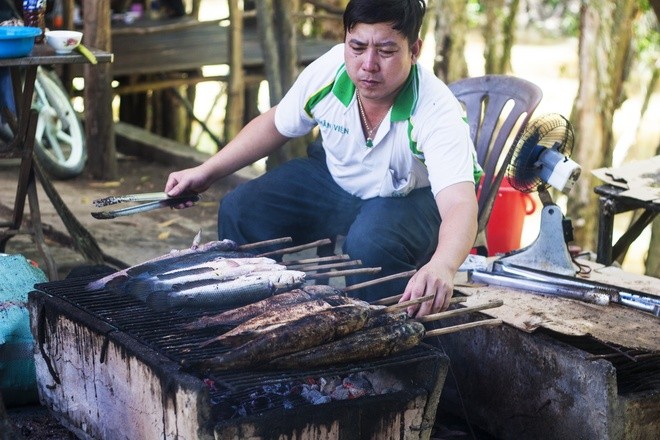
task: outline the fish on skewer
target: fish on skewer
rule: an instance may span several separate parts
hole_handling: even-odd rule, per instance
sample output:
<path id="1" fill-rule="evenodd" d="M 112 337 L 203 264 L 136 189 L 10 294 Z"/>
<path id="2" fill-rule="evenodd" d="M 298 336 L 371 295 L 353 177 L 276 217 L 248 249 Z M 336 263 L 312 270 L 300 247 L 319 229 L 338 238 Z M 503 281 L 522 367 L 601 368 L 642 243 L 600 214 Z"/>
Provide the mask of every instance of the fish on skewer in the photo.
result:
<path id="1" fill-rule="evenodd" d="M 230 281 L 246 275 L 264 272 L 283 271 L 287 270 L 285 266 L 277 264 L 273 261 L 260 263 L 256 258 L 253 264 L 250 258 L 223 258 L 193 266 L 188 269 L 178 269 L 161 274 L 132 278 L 120 285 L 114 285 L 110 287 L 114 291 L 131 295 L 143 300 L 149 292 L 171 290 L 176 286 L 191 283 Z"/>
<path id="2" fill-rule="evenodd" d="M 209 359 L 193 362 L 184 362 L 185 366 L 222 370 L 253 367 L 270 361 L 279 357 L 325 343 L 352 333 L 363 327 L 367 319 L 368 312 L 364 308 L 349 305 L 336 307 L 311 315 L 305 316 L 253 339 L 238 347 Z"/>
<path id="3" fill-rule="evenodd" d="M 285 313 L 278 309 L 268 311 L 248 320 L 229 331 L 204 342 L 200 344 L 200 348 L 206 347 L 210 345 L 221 344 L 229 346 L 235 346 L 240 345 L 257 336 L 263 334 L 287 323 L 301 318 L 305 316 L 329 309 L 333 307 L 330 303 L 320 300 L 312 300 L 290 305 L 286 309 Z"/>
<path id="4" fill-rule="evenodd" d="M 378 308 L 372 308 L 367 302 L 343 296 L 336 295 L 322 298 L 323 299 L 314 299 L 290 305 L 284 308 L 278 308 L 267 311 L 240 324 L 231 330 L 202 343 L 199 347 L 205 347 L 209 345 L 218 343 L 230 346 L 236 346 L 267 332 L 271 331 L 275 328 L 309 315 L 338 306 L 352 305 L 365 308 L 369 312 L 376 312 Z"/>
<path id="5" fill-rule="evenodd" d="M 291 305 L 316 299 L 322 299 L 323 297 L 341 295 L 343 291 L 326 285 L 310 285 L 270 296 L 262 300 L 216 314 L 203 316 L 183 326 L 187 330 L 196 330 L 221 326 L 235 326 L 255 317 L 270 310 L 278 310 Z"/>
<path id="6" fill-rule="evenodd" d="M 126 278 L 131 273 L 139 272 L 148 267 L 158 264 L 164 265 L 168 261 L 177 260 L 187 255 L 198 254 L 202 254 L 213 251 L 228 252 L 237 250 L 237 243 L 231 240 L 222 240 L 218 241 L 213 241 L 198 245 L 195 244 L 190 248 L 179 250 L 174 250 L 168 253 L 127 268 L 118 271 L 101 278 L 88 284 L 87 287 L 88 290 L 99 290 L 103 288 L 110 282 L 119 278 Z"/>
<path id="7" fill-rule="evenodd" d="M 232 307 L 258 301 L 274 294 L 298 287 L 304 283 L 305 272 L 286 270 L 282 271 L 264 272 L 242 276 L 232 280 L 223 282 L 211 281 L 204 281 L 188 283 L 174 286 L 170 290 L 152 292 L 148 294 L 145 301 L 148 306 L 157 311 L 185 308 L 202 308 L 206 307 L 221 308 Z"/>
<path id="8" fill-rule="evenodd" d="M 268 363 L 267 367 L 280 368 L 311 368 L 340 363 L 357 362 L 385 357 L 414 347 L 421 343 L 426 331 L 424 325 L 414 320 L 405 320 L 371 328 L 353 333 L 343 338 L 335 340 L 325 344 L 298 351 L 272 360 Z"/>
<path id="9" fill-rule="evenodd" d="M 503 303 L 500 299 L 486 303 L 425 316 L 421 319 L 409 318 L 405 312 L 399 312 L 376 314 L 358 331 L 343 338 L 335 340 L 323 345 L 313 347 L 270 361 L 267 366 L 277 368 L 311 368 L 325 366 L 336 363 L 340 363 L 364 361 L 383 357 L 407 350 L 419 344 L 426 337 L 437 336 L 480 326 L 487 326 L 500 325 L 503 321 L 499 319 L 489 319 L 426 331 L 423 322 L 429 322 L 501 306 Z"/>

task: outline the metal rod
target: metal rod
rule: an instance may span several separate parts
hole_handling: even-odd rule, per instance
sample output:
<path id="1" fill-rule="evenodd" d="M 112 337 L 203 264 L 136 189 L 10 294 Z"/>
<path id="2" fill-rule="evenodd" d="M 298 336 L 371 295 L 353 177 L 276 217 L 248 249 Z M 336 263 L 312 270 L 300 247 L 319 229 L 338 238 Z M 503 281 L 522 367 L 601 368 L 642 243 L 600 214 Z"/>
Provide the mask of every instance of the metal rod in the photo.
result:
<path id="1" fill-rule="evenodd" d="M 504 275 L 478 271 L 471 271 L 468 279 L 489 284 L 512 288 L 532 293 L 541 293 L 559 297 L 569 298 L 601 305 L 607 305 L 610 301 L 609 295 L 575 286 L 566 286 L 545 281 L 534 280 L 517 278 Z"/>

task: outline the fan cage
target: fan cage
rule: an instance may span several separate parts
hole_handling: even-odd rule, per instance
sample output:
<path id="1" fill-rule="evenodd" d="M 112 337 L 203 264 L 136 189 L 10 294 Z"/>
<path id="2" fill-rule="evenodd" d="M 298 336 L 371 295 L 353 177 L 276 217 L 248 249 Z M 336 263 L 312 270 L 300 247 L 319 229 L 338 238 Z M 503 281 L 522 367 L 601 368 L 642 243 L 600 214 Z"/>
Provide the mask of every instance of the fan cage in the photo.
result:
<path id="1" fill-rule="evenodd" d="M 544 150 L 552 148 L 568 157 L 572 152 L 574 141 L 574 134 L 570 122 L 563 116 L 559 114 L 548 114 L 531 121 L 523 131 L 514 139 L 512 156 L 507 168 L 507 179 L 512 187 L 522 192 L 527 193 L 547 189 L 550 185 L 539 177 L 539 166 L 537 162 L 541 154 Z"/>

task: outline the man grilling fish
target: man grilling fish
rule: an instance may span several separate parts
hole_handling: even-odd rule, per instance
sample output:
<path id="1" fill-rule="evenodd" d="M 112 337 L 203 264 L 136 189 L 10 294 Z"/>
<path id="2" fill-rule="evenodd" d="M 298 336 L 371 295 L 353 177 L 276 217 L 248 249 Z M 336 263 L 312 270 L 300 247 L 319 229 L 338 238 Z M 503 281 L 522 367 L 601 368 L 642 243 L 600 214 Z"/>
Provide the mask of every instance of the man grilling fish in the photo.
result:
<path id="1" fill-rule="evenodd" d="M 164 188 L 171 197 L 188 191 L 203 192 L 216 181 L 274 152 L 290 139 L 305 135 L 318 126 L 320 138 L 308 147 L 308 157 L 292 160 L 230 191 L 221 201 L 218 225 L 218 236 L 242 244 L 289 236 L 297 245 L 344 234 L 343 252 L 369 267 L 382 267 L 381 276 L 418 269 L 410 279 L 395 280 L 354 291 L 355 295 L 367 301 L 403 293 L 402 301 L 430 295 L 435 299 L 409 309 L 410 316 L 421 316 L 447 309 L 452 294 L 454 275 L 472 247 L 477 229 L 477 207 L 474 183 L 481 173 L 462 108 L 445 84 L 430 71 L 417 64 L 422 44 L 419 33 L 426 6 L 422 0 L 351 0 L 343 15 L 345 40 L 305 68 L 280 103 L 248 123 L 234 139 L 202 165 L 171 173 Z M 370 276 L 346 276 L 347 285 L 365 282 Z"/>

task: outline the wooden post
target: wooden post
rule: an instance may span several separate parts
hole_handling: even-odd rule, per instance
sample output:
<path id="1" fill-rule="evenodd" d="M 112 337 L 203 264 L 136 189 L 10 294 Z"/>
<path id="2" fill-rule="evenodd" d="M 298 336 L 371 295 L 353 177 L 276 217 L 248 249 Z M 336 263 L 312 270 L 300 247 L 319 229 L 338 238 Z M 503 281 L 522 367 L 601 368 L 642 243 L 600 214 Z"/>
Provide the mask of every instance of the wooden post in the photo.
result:
<path id="1" fill-rule="evenodd" d="M 117 176 L 116 151 L 111 102 L 112 98 L 111 82 L 113 78 L 111 64 L 85 65 L 84 72 L 85 128 L 88 157 L 87 167 L 93 178 L 104 180 L 115 180 Z M 83 5 L 84 35 L 83 40 L 85 44 L 111 53 L 110 0 L 84 0 Z"/>
<path id="2" fill-rule="evenodd" d="M 245 106 L 244 95 L 245 85 L 243 67 L 243 40 L 242 36 L 243 30 L 243 16 L 238 0 L 228 0 L 230 21 L 229 44 L 230 70 L 230 75 L 227 90 L 227 101 L 225 121 L 225 142 L 228 142 L 236 136 L 243 126 L 243 115 Z"/>

